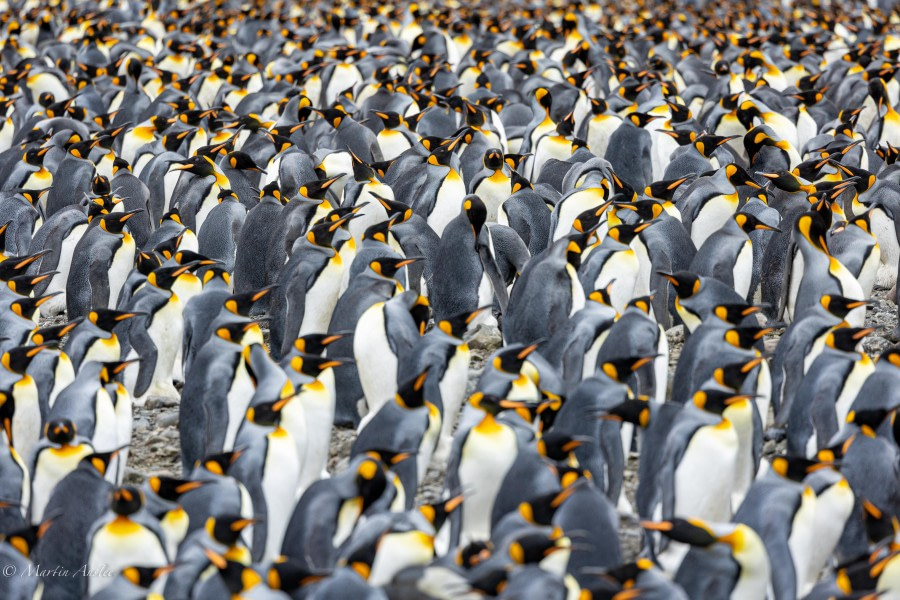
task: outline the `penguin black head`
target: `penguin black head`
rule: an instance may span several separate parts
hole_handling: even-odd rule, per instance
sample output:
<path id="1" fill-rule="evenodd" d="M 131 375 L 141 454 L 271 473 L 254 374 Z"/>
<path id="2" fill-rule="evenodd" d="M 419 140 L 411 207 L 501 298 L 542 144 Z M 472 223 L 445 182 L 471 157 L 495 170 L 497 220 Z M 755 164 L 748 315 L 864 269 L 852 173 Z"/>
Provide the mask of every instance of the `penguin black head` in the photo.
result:
<path id="1" fill-rule="evenodd" d="M 251 330 L 260 327 L 256 321 L 238 321 L 227 323 L 220 326 L 216 329 L 215 334 L 220 338 L 236 344 L 241 344 L 246 334 Z"/>
<path id="2" fill-rule="evenodd" d="M 151 587 L 156 580 L 173 569 L 173 566 L 158 567 L 136 566 L 129 566 L 121 570 L 121 575 L 125 578 L 132 584 L 140 588 L 147 589 Z"/>
<path id="3" fill-rule="evenodd" d="M 538 453 L 556 462 L 560 462 L 567 461 L 572 453 L 580 446 L 591 443 L 592 440 L 588 437 L 582 436 L 574 436 L 561 432 L 550 430 L 542 435 L 537 444 Z"/>
<path id="4" fill-rule="evenodd" d="M 463 335 L 467 332 L 469 326 L 476 317 L 485 311 L 490 309 L 490 307 L 480 307 L 474 311 L 459 314 L 440 321 L 436 325 L 439 330 L 452 337 L 458 339 L 462 339 Z"/>
<path id="5" fill-rule="evenodd" d="M 627 118 L 630 123 L 636 127 L 641 128 L 662 117 L 656 115 L 652 115 L 635 111 L 629 114 Z"/>
<path id="6" fill-rule="evenodd" d="M 35 315 L 38 308 L 43 304 L 63 292 L 56 292 L 35 298 L 29 297 L 20 298 L 10 303 L 9 310 L 18 316 L 28 319 L 32 319 Z M 8 262 L 0 263 L 0 267 Z"/>
<path id="7" fill-rule="evenodd" d="M 48 147 L 44 147 L 42 148 L 32 148 L 27 150 L 23 156 L 23 161 L 28 164 L 34 166 L 42 166 L 44 156 L 50 148 Z"/>
<path id="8" fill-rule="evenodd" d="M 75 439 L 76 433 L 76 426 L 70 419 L 55 419 L 47 423 L 44 429 L 44 434 L 50 442 L 59 445 L 66 445 L 70 443 Z"/>
<path id="9" fill-rule="evenodd" d="M 404 120 L 400 114 L 392 111 L 381 112 L 376 110 L 374 113 L 378 119 L 380 119 L 383 125 L 384 129 L 394 129 L 405 124 Z"/>
<path id="10" fill-rule="evenodd" d="M 272 563 L 266 575 L 266 582 L 271 589 L 292 592 L 318 581 L 327 576 L 328 572 L 312 572 L 305 563 L 289 557 L 280 557 Z"/>
<path id="11" fill-rule="evenodd" d="M 381 221 L 372 225 L 366 229 L 363 235 L 363 240 L 375 240 L 384 244 L 388 244 L 388 237 L 390 229 L 394 224 L 397 218 L 392 216 L 389 220 Z"/>
<path id="12" fill-rule="evenodd" d="M 727 330 L 723 337 L 726 342 L 737 348 L 746 349 L 750 349 L 759 341 L 775 329 L 771 327 L 749 326 L 738 326 Z"/>
<path id="13" fill-rule="evenodd" d="M 395 395 L 395 401 L 404 408 L 411 409 L 418 408 L 424 406 L 426 402 L 424 395 L 425 389 L 425 384 L 430 368 L 428 366 L 424 371 L 400 384 L 398 391 Z"/>
<path id="14" fill-rule="evenodd" d="M 621 223 L 608 229 L 608 236 L 622 244 L 629 245 L 641 232 L 655 224 L 657 221 L 650 221 L 631 225 L 633 224 Z"/>
<path id="15" fill-rule="evenodd" d="M 0 364 L 9 371 L 19 374 L 24 374 L 35 357 L 42 351 L 48 348 L 57 346 L 56 342 L 51 342 L 43 344 L 30 346 L 23 346 L 15 347 L 3 353 L 0 357 Z"/>
<path id="16" fill-rule="evenodd" d="M 210 549 L 204 549 L 204 552 L 212 565 L 216 567 L 222 580 L 232 597 L 239 597 L 246 590 L 256 586 L 262 582 L 262 577 L 253 569 L 239 562 L 230 560 Z"/>
<path id="17" fill-rule="evenodd" d="M 646 428 L 650 423 L 651 413 L 649 402 L 641 399 L 628 399 L 612 407 L 599 416 L 606 420 L 626 422 Z"/>
<path id="18" fill-rule="evenodd" d="M 683 184 L 691 179 L 689 176 L 677 179 L 654 182 L 644 189 L 644 195 L 654 199 L 671 201 L 675 193 Z M 622 208 L 628 208 L 628 205 L 623 205 Z M 648 220 L 645 216 L 644 220 Z"/>
<path id="19" fill-rule="evenodd" d="M 293 395 L 273 401 L 263 402 L 249 407 L 246 412 L 246 419 L 248 422 L 263 426 L 272 427 L 277 427 L 280 423 L 282 409 L 293 399 Z"/>
<path id="20" fill-rule="evenodd" d="M 697 390 L 691 399 L 695 406 L 705 411 L 717 414 L 722 414 L 729 407 L 752 399 L 751 395 L 735 394 L 730 391 L 726 391 L 714 388 Z"/>
<path id="21" fill-rule="evenodd" d="M 746 317 L 761 311 L 762 307 L 758 306 L 750 305 L 743 303 L 718 304 L 713 310 L 713 314 L 724 322 L 735 325 L 742 323 Z"/>
<path id="22" fill-rule="evenodd" d="M 206 456 L 198 463 L 211 473 L 218 475 L 225 475 L 230 467 L 243 453 L 243 449 L 237 449 L 232 451 Z"/>
<path id="23" fill-rule="evenodd" d="M 533 189 L 533 186 L 531 182 L 517 171 L 512 169 L 511 174 L 511 191 L 513 194 L 523 189 Z"/>
<path id="24" fill-rule="evenodd" d="M 716 148 L 734 139 L 741 137 L 736 135 L 726 137 L 707 134 L 703 134 L 691 140 L 696 150 L 702 155 L 707 158 L 711 158 Z"/>
<path id="25" fill-rule="evenodd" d="M 178 249 L 172 256 L 177 264 L 183 266 L 188 264 L 192 265 L 192 269 L 204 265 L 212 265 L 217 263 L 217 261 L 210 259 L 205 256 L 191 250 L 186 250 Z"/>
<path id="26" fill-rule="evenodd" d="M 891 409 L 885 408 L 866 409 L 857 411 L 853 410 L 849 411 L 845 422 L 858 426 L 863 434 L 874 438 L 879 427 L 889 418 L 894 419 L 897 410 L 897 406 Z"/>
<path id="27" fill-rule="evenodd" d="M 821 469 L 833 466 L 827 463 L 800 457 L 776 456 L 771 459 L 771 466 L 772 470 L 782 477 L 798 482 L 802 482 L 809 474 Z"/>
<path id="28" fill-rule="evenodd" d="M 501 169 L 505 163 L 502 150 L 492 148 L 485 151 L 483 158 L 483 164 L 485 168 L 494 171 Z"/>
<path id="29" fill-rule="evenodd" d="M 209 517 L 205 524 L 205 529 L 207 533 L 211 538 L 228 547 L 234 546 L 240 539 L 241 533 L 247 527 L 254 524 L 254 520 L 245 518 L 240 515 L 224 514 Z"/>
<path id="30" fill-rule="evenodd" d="M 123 213 L 114 213 L 103 215 L 98 218 L 100 228 L 107 232 L 114 234 L 118 234 L 122 233 L 128 220 L 137 214 L 144 211 L 141 208 Z"/>
<path id="31" fill-rule="evenodd" d="M 105 477 L 109 465 L 113 458 L 119 454 L 119 449 L 108 452 L 96 452 L 86 456 L 78 463 L 97 473 L 102 477 Z"/>
<path id="32" fill-rule="evenodd" d="M 609 108 L 608 104 L 605 99 L 601 98 L 590 98 L 591 110 L 592 114 L 596 116 L 601 115 L 607 112 Z"/>
<path id="33" fill-rule="evenodd" d="M 31 336 L 31 342 L 35 344 L 42 344 L 54 342 L 58 343 L 62 341 L 64 337 L 70 333 L 74 328 L 84 320 L 82 316 L 64 324 L 49 326 L 38 329 Z"/>
<path id="34" fill-rule="evenodd" d="M 867 336 L 876 330 L 872 328 L 836 327 L 830 331 L 826 337 L 825 343 L 827 347 L 847 352 L 854 352 L 859 343 Z"/>
<path id="35" fill-rule="evenodd" d="M 491 363 L 494 368 L 500 371 L 511 374 L 519 374 L 528 356 L 538 348 L 539 344 L 534 344 L 527 346 L 520 344 L 512 344 L 496 351 L 491 360 Z"/>
<path id="36" fill-rule="evenodd" d="M 22 296 L 30 296 L 35 287 L 42 282 L 50 278 L 58 272 L 54 271 L 35 275 L 28 274 L 15 276 L 7 280 L 7 287 L 16 294 Z"/>
<path id="37" fill-rule="evenodd" d="M 642 521 L 641 525 L 644 529 L 661 532 L 672 540 L 700 547 L 708 547 L 720 541 L 703 521 L 696 519 L 686 519 L 676 518 L 669 521 L 656 522 Z"/>
<path id="38" fill-rule="evenodd" d="M 453 155 L 453 149 L 445 145 L 440 145 L 432 150 L 427 160 L 428 165 L 451 167 L 451 159 Z"/>
<path id="39" fill-rule="evenodd" d="M 762 230 L 780 232 L 780 229 L 766 224 L 750 213 L 740 212 L 735 214 L 734 219 L 737 224 L 746 234 L 756 230 Z"/>
<path id="40" fill-rule="evenodd" d="M 260 190 L 260 200 L 261 200 L 267 197 L 271 197 L 278 201 L 279 203 L 284 204 L 287 200 L 282 194 L 277 182 L 271 182 Z"/>
<path id="41" fill-rule="evenodd" d="M 900 520 L 888 511 L 884 511 L 869 500 L 861 498 L 860 502 L 862 506 L 866 532 L 868 538 L 873 545 L 880 545 L 886 541 L 891 542 L 900 531 Z M 845 581 L 851 581 L 858 584 L 851 586 L 851 589 L 871 589 L 875 586 L 877 576 L 873 578 L 873 574 L 882 572 L 883 566 L 879 568 L 879 564 L 883 565 L 888 560 L 894 557 L 895 553 L 890 553 L 887 558 L 873 567 L 865 554 L 861 564 L 861 568 L 856 568 L 855 578 L 852 565 L 839 570 L 838 574 L 843 576 Z"/>
<path id="42" fill-rule="evenodd" d="M 599 368 L 606 376 L 615 381 L 621 383 L 627 380 L 634 372 L 648 364 L 653 362 L 656 356 L 635 356 L 612 359 L 602 363 Z"/>
<path id="43" fill-rule="evenodd" d="M 136 358 L 130 360 L 103 362 L 99 374 L 99 378 L 104 385 L 113 381 L 124 372 L 127 367 L 139 363 L 141 359 L 140 358 Z"/>
<path id="44" fill-rule="evenodd" d="M 674 139 L 679 146 L 685 146 L 696 142 L 700 139 L 695 131 L 682 129 L 683 130 L 661 130 L 662 133 Z M 701 142 L 701 146 L 696 148 L 705 156 L 705 150 L 706 148 L 705 143 Z"/>
<path id="45" fill-rule="evenodd" d="M 476 237 L 478 236 L 486 220 L 487 212 L 486 208 L 482 200 L 476 194 L 470 194 L 464 198 L 462 205 L 463 211 L 472 227 Z"/>
<path id="46" fill-rule="evenodd" d="M 151 490 L 158 496 L 164 500 L 172 502 L 177 502 L 182 495 L 188 492 L 203 486 L 205 482 L 179 479 L 166 476 L 154 476 L 149 478 L 147 482 Z"/>
<path id="47" fill-rule="evenodd" d="M 595 234 L 595 230 L 588 230 L 586 232 L 571 234 L 561 240 L 566 246 L 565 253 L 566 257 L 566 261 L 576 269 L 580 268 L 583 253 L 585 249 L 591 245 L 591 241 Z"/>
<path id="48" fill-rule="evenodd" d="M 338 230 L 353 218 L 356 214 L 348 214 L 333 221 L 326 218 L 311 227 L 306 236 L 307 242 L 321 247 L 330 248 L 335 234 Z"/>
<path id="49" fill-rule="evenodd" d="M 482 563 L 491 557 L 493 552 L 493 547 L 490 541 L 485 540 L 483 541 L 477 541 L 470 543 L 458 551 L 457 560 L 457 564 L 461 567 L 468 570 Z"/>
<path id="50" fill-rule="evenodd" d="M 549 534 L 543 531 L 528 532 L 518 537 L 510 543 L 507 550 L 510 558 L 516 565 L 536 564 L 558 551 L 568 550 L 571 545 L 569 539 L 564 536 L 561 528 L 554 528 Z"/>
<path id="51" fill-rule="evenodd" d="M 211 265 L 200 265 L 196 272 L 197 276 L 202 280 L 204 286 L 217 278 L 230 286 L 230 282 L 231 278 L 229 273 L 225 266 L 220 263 L 216 263 Z M 150 268 L 146 274 L 152 273 L 153 268 Z"/>
<path id="52" fill-rule="evenodd" d="M 725 172 L 728 179 L 734 186 L 745 185 L 755 189 L 761 189 L 761 186 L 755 182 L 743 168 L 734 164 L 730 164 L 725 167 Z"/>
<path id="53" fill-rule="evenodd" d="M 136 312 L 126 312 L 103 308 L 95 308 L 87 316 L 88 321 L 105 331 L 110 332 L 118 325 L 124 321 L 145 314 Z"/>
<path id="54" fill-rule="evenodd" d="M 251 310 L 255 303 L 262 299 L 273 291 L 277 286 L 271 285 L 253 291 L 232 295 L 227 298 L 223 304 L 224 308 L 230 312 L 239 316 L 248 317 Z"/>
<path id="55" fill-rule="evenodd" d="M 299 337 L 295 340 L 293 346 L 298 352 L 321 357 L 329 345 L 353 334 L 349 333 L 321 334 L 306 334 Z"/>
<path id="56" fill-rule="evenodd" d="M 718 384 L 729 388 L 733 390 L 739 390 L 748 376 L 764 359 L 761 356 L 748 361 L 731 363 L 722 367 L 716 368 L 713 373 L 713 378 Z"/>
<path id="57" fill-rule="evenodd" d="M 684 299 L 689 298 L 698 293 L 701 288 L 701 282 L 700 277 L 693 273 L 682 271 L 671 274 L 659 271 L 658 274 L 668 280 L 674 287 L 679 299 Z"/>
<path id="58" fill-rule="evenodd" d="M 195 262 L 191 262 L 181 265 L 165 267 L 160 267 L 156 269 L 147 276 L 147 282 L 158 288 L 166 290 L 170 290 L 172 286 L 176 283 L 179 277 L 192 270 L 199 263 Z"/>
<path id="59" fill-rule="evenodd" d="M 338 359 L 330 357 L 324 357 L 314 354 L 304 353 L 291 358 L 290 365 L 295 371 L 316 379 L 327 369 L 337 367 L 348 363 L 352 363 L 352 360 L 346 359 Z"/>
<path id="60" fill-rule="evenodd" d="M 357 465 L 355 479 L 359 495 L 362 499 L 364 511 L 382 496 L 387 488 L 388 484 L 388 480 L 386 474 L 386 465 L 378 458 L 374 458 L 368 456 Z"/>
<path id="61" fill-rule="evenodd" d="M 436 531 L 440 530 L 449 515 L 464 503 L 464 495 L 458 494 L 444 501 L 431 504 L 424 504 L 418 507 L 419 511 L 432 525 Z"/>
<path id="62" fill-rule="evenodd" d="M 400 269 L 408 265 L 413 264 L 421 259 L 416 257 L 410 258 L 395 258 L 383 257 L 374 260 L 369 263 L 369 268 L 382 277 L 387 278 L 393 278 Z"/>
<path id="63" fill-rule="evenodd" d="M 328 189 L 345 175 L 342 173 L 328 178 L 316 180 L 302 184 L 299 189 L 299 194 L 304 197 L 322 201 L 326 196 Z"/>
<path id="64" fill-rule="evenodd" d="M 519 401 L 508 400 L 492 394 L 485 394 L 481 392 L 474 392 L 468 399 L 470 404 L 486 413 L 490 417 L 495 417 L 505 410 L 526 411 L 530 408 L 526 403 Z M 532 420 L 530 414 L 522 415 L 524 421 L 529 422 Z"/>
<path id="65" fill-rule="evenodd" d="M 19 256 L 8 256 L 5 261 L 0 262 L 0 281 L 8 281 L 13 278 L 25 274 L 28 267 L 43 256 L 49 253 L 49 249 L 35 254 Z"/>
<path id="66" fill-rule="evenodd" d="M 865 300 L 856 300 L 835 294 L 824 294 L 820 299 L 821 306 L 830 314 L 838 318 L 842 319 L 854 309 L 866 306 L 869 302 Z"/>
<path id="67" fill-rule="evenodd" d="M 262 173 L 263 171 L 253 160 L 248 154 L 238 151 L 225 154 L 225 159 L 230 168 L 237 170 L 258 172 Z"/>

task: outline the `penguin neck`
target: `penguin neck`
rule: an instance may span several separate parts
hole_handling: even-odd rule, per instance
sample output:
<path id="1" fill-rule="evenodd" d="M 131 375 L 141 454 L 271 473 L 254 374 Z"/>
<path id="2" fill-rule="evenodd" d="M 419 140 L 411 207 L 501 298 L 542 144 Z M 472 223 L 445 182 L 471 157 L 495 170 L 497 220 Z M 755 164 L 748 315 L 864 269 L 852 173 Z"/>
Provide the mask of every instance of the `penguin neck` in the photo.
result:
<path id="1" fill-rule="evenodd" d="M 478 433 L 486 435 L 495 435 L 501 431 L 504 426 L 497 421 L 494 415 L 487 413 L 481 421 L 475 428 Z"/>

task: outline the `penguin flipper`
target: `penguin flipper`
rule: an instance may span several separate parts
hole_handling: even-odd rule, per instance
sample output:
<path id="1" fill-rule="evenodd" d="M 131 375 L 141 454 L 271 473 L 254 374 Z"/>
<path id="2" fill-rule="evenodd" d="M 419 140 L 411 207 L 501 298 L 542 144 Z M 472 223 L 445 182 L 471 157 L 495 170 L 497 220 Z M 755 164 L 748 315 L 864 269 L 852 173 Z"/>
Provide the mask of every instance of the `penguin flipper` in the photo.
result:
<path id="1" fill-rule="evenodd" d="M 140 323 L 133 322 L 129 332 L 129 341 L 131 346 L 137 353 L 141 360 L 133 394 L 137 397 L 143 396 L 149 388 L 154 374 L 158 355 L 158 349 L 149 334 L 143 318 Z"/>
<path id="2" fill-rule="evenodd" d="M 792 239 L 789 243 L 784 259 L 784 264 L 781 282 L 781 288 L 777 308 L 775 314 L 775 320 L 779 321 L 783 319 L 787 305 L 788 297 L 790 293 L 790 282 L 795 253 L 799 251 L 796 244 Z"/>
<path id="3" fill-rule="evenodd" d="M 495 300 L 499 306 L 501 314 L 505 314 L 509 301 L 509 297 L 506 285 L 493 258 L 487 245 L 481 242 L 479 237 L 478 248 L 478 253 L 482 263 L 485 272 L 492 286 Z"/>
<path id="4" fill-rule="evenodd" d="M 85 282 L 90 286 L 91 304 L 87 309 L 85 313 L 94 308 L 105 308 L 110 305 L 115 306 L 115 304 L 110 302 L 109 293 L 110 295 L 108 276 L 109 270 L 113 255 L 112 251 L 105 245 L 98 244 L 92 253 L 89 272 L 89 281 Z"/>

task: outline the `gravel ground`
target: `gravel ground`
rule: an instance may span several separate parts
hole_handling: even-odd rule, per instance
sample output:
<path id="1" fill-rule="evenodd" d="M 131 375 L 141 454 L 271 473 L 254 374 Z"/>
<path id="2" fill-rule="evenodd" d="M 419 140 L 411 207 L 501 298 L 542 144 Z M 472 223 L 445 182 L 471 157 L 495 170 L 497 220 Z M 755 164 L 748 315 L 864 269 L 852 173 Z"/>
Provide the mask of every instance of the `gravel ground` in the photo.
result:
<path id="1" fill-rule="evenodd" d="M 177 427 L 178 407 L 176 401 L 150 398 L 144 407 L 135 408 L 134 437 L 129 456 L 126 482 L 139 483 L 151 474 L 181 475 Z M 888 339 L 897 324 L 897 311 L 887 291 L 875 293 L 867 312 L 866 324 L 877 329 L 864 341 L 864 348 L 873 355 L 878 354 L 893 343 Z M 467 393 L 472 391 L 478 378 L 483 370 L 486 357 L 501 345 L 499 330 L 479 328 L 469 341 L 472 356 Z M 346 465 L 355 435 L 354 429 L 336 428 L 332 431 L 331 454 L 328 467 L 331 472 L 339 471 Z M 626 560 L 634 559 L 640 549 L 640 527 L 635 515 L 622 515 L 620 535 Z M 426 502 L 438 498 L 442 490 L 445 465 L 432 465 L 418 492 L 418 499 Z M 670 348 L 669 370 L 672 375 L 684 342 L 682 326 L 676 326 L 666 332 Z M 625 477 L 625 494 L 632 503 L 637 486 L 637 456 L 628 459 Z M 783 330 L 780 329 L 766 338 L 766 350 L 773 351 Z M 764 456 L 769 456 L 782 449 L 769 440 L 764 447 Z M 44 325 L 54 324 L 48 320 Z"/>

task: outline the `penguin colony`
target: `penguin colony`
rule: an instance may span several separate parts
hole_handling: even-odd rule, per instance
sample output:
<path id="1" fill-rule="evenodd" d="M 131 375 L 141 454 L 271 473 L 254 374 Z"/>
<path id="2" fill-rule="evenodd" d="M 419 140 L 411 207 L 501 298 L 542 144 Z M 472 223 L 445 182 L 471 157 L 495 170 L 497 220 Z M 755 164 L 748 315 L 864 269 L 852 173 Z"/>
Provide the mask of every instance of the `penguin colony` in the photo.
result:
<path id="1" fill-rule="evenodd" d="M 77 2 L 28 0 L 3 7 L 0 79 L 0 599 L 457 599 L 900 598 L 900 349 L 864 352 L 866 306 L 876 292 L 895 298 L 900 245 L 899 14 L 852 1 L 830 7 L 763 2 L 659 3 L 393 3 Z M 149 397 L 177 400 L 182 478 L 156 473 L 138 486 L 124 485 L 134 414 Z M 502 343 L 470 386 L 471 335 L 500 330 Z M 357 429 L 347 466 L 328 472 L 333 425 Z M 426 504 L 416 494 L 430 464 L 446 469 L 443 495 Z M 640 522 L 642 547 L 637 558 L 624 554 L 619 519 Z M 683 329 L 685 343 L 670 374 L 668 328 Z M 624 495 L 625 462 L 632 455 L 639 483 L 634 498 Z M 779 443 L 779 453 L 762 457 L 763 439 Z"/>

